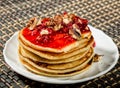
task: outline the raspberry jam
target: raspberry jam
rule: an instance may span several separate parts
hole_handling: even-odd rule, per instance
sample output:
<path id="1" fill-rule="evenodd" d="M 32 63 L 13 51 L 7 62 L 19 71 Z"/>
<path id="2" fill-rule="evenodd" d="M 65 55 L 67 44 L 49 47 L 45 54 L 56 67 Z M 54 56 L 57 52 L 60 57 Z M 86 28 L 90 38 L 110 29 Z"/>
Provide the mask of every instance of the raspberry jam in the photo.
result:
<path id="1" fill-rule="evenodd" d="M 39 30 L 36 29 L 32 31 L 27 28 L 26 27 L 23 31 L 23 35 L 27 40 L 36 45 L 39 45 L 40 46 L 53 48 L 60 49 L 76 41 L 75 39 L 74 39 L 69 35 L 65 33 L 60 33 L 60 32 L 48 35 L 46 35 L 40 36 Z"/>
<path id="2" fill-rule="evenodd" d="M 58 49 L 62 49 L 64 47 L 69 45 L 70 44 L 75 43 L 73 42 L 78 41 L 72 37 L 70 33 L 69 35 L 69 29 L 70 31 L 73 27 L 73 24 L 75 24 L 79 27 L 79 31 L 80 30 L 82 34 L 90 31 L 88 28 L 87 30 L 85 29 L 88 23 L 89 22 L 85 19 L 83 19 L 77 16 L 73 15 L 71 15 L 71 19 L 69 23 L 67 24 L 66 24 L 62 21 L 61 21 L 58 23 L 62 26 L 58 28 L 60 29 L 56 31 L 54 29 L 56 25 L 55 26 L 54 22 L 50 23 L 48 25 L 49 20 L 51 22 L 51 19 L 53 20 L 55 19 L 50 18 L 43 18 L 41 22 L 41 24 L 37 25 L 33 30 L 29 30 L 29 28 L 28 27 L 24 28 L 22 33 L 25 38 L 32 43 L 39 46 L 48 47 Z M 41 31 L 43 31 L 44 29 L 44 32 L 42 32 L 44 34 L 41 34 Z M 63 14 L 65 15 L 68 13 Z M 47 35 L 46 33 L 47 30 Z"/>

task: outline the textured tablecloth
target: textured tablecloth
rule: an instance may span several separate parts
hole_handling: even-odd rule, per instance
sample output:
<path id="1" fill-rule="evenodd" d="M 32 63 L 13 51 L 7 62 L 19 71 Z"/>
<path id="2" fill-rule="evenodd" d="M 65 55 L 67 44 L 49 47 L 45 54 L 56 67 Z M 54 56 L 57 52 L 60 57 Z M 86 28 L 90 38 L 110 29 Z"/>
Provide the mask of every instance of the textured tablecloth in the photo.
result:
<path id="1" fill-rule="evenodd" d="M 89 88 L 87 87 L 94 88 L 103 88 L 107 87 L 108 88 L 112 87 L 112 88 L 120 86 L 120 58 L 116 66 L 110 71 L 106 74 L 92 80 L 86 82 L 74 84 L 67 85 L 49 84 L 34 81 L 26 78 L 18 74 L 11 70 L 9 66 L 5 63 L 3 55 L 3 50 L 5 42 L 17 31 L 24 27 L 29 18 L 36 16 L 42 16 L 40 17 L 56 15 L 54 14 L 58 13 L 62 13 L 65 11 L 78 14 L 80 16 L 85 18 L 89 20 L 89 24 L 103 31 L 108 35 L 111 37 L 118 47 L 118 48 L 120 52 L 120 0 L 0 0 L 0 88 L 47 88 L 45 87 L 54 88 L 58 87 L 61 88 Z"/>

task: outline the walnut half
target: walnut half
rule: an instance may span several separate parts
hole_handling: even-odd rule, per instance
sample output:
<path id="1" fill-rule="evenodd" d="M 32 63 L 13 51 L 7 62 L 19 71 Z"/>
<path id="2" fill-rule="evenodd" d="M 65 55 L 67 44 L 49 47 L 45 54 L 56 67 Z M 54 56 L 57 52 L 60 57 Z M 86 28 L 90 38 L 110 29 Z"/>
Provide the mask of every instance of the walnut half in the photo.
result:
<path id="1" fill-rule="evenodd" d="M 71 34 L 74 39 L 80 40 L 81 38 L 81 32 L 76 24 L 73 24 L 73 28 L 69 30 L 69 34 Z"/>
<path id="2" fill-rule="evenodd" d="M 56 31 L 60 30 L 63 26 L 60 24 L 56 25 L 55 25 L 53 30 Z"/>
<path id="3" fill-rule="evenodd" d="M 27 26 L 30 30 L 33 30 L 37 24 L 37 18 L 35 17 L 33 18 L 31 18 L 28 23 Z"/>

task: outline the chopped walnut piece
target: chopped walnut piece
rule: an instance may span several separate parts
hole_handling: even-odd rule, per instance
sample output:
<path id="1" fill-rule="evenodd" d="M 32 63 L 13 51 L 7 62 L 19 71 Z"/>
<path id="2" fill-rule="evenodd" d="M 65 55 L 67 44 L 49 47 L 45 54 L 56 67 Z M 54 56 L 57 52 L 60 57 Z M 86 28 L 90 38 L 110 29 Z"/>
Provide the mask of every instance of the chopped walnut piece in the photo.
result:
<path id="1" fill-rule="evenodd" d="M 65 18 L 69 18 L 68 12 L 67 14 L 64 14 L 63 17 Z"/>
<path id="2" fill-rule="evenodd" d="M 73 24 L 73 28 L 75 29 L 79 29 L 79 26 L 77 24 Z"/>
<path id="3" fill-rule="evenodd" d="M 103 55 L 101 55 L 95 54 L 93 58 L 94 63 L 95 62 L 98 62 L 101 58 Z"/>
<path id="4" fill-rule="evenodd" d="M 31 18 L 28 22 L 26 26 L 29 27 L 30 27 L 31 23 L 32 24 L 34 20 L 34 18 Z"/>
<path id="5" fill-rule="evenodd" d="M 81 25 L 82 23 L 82 22 L 79 18 L 78 21 Z"/>
<path id="6" fill-rule="evenodd" d="M 63 22 L 66 24 L 68 24 L 70 22 L 68 18 L 63 18 Z"/>
<path id="7" fill-rule="evenodd" d="M 37 20 L 37 25 L 41 24 L 41 20 L 42 21 L 40 17 L 38 21 Z"/>
<path id="8" fill-rule="evenodd" d="M 49 20 L 51 21 L 46 22 L 47 27 L 48 26 L 52 26 L 56 24 L 54 20 L 52 19 Z"/>
<path id="9" fill-rule="evenodd" d="M 70 14 L 69 17 L 71 19 L 73 19 L 75 16 L 75 14 Z"/>
<path id="10" fill-rule="evenodd" d="M 42 35 L 47 34 L 49 34 L 48 30 L 41 30 L 40 34 Z"/>
<path id="11" fill-rule="evenodd" d="M 70 28 L 69 33 L 74 39 L 78 39 L 77 38 L 74 33 L 73 29 L 71 29 Z"/>
<path id="12" fill-rule="evenodd" d="M 53 20 L 54 18 L 54 20 L 57 24 L 61 24 L 63 20 L 62 15 L 57 15 L 55 16 L 54 16 Z"/>
<path id="13" fill-rule="evenodd" d="M 60 29 L 63 27 L 60 23 L 59 25 L 55 25 L 53 29 L 55 31 L 61 30 Z"/>
<path id="14" fill-rule="evenodd" d="M 30 30 L 33 30 L 37 23 L 37 18 L 35 17 L 33 18 L 31 18 L 28 23 L 27 26 Z"/>
<path id="15" fill-rule="evenodd" d="M 71 29 L 69 30 L 69 34 L 71 34 L 73 38 L 77 39 L 78 41 L 81 37 L 81 31 L 77 28 L 80 28 L 75 24 L 73 24 L 73 29 Z"/>
<path id="16" fill-rule="evenodd" d="M 69 15 L 70 14 L 65 14 L 63 17 L 63 22 L 66 24 L 70 23 L 72 20 Z"/>
<path id="17" fill-rule="evenodd" d="M 75 29 L 70 29 L 69 32 L 69 34 L 71 34 L 73 38 L 78 40 L 82 37 L 81 36 Z"/>

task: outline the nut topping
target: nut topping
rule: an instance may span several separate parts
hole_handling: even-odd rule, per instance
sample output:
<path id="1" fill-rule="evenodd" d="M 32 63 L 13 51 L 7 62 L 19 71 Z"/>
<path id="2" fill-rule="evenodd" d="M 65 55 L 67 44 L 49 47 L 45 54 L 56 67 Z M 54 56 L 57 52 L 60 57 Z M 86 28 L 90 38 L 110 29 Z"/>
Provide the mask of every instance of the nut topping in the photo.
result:
<path id="1" fill-rule="evenodd" d="M 82 22 L 79 18 L 78 22 L 81 24 L 82 24 Z"/>
<path id="2" fill-rule="evenodd" d="M 77 25 L 75 24 L 73 24 L 73 29 L 71 29 L 69 30 L 69 34 L 71 34 L 73 38 L 77 39 L 78 41 L 81 37 L 81 33 L 80 30 L 79 30 Z"/>
<path id="3" fill-rule="evenodd" d="M 81 38 L 85 38 L 87 36 L 88 38 L 89 34 L 90 33 L 86 33 L 90 31 L 88 27 L 87 26 L 88 21 L 85 19 L 83 19 L 79 17 L 74 14 L 71 14 L 65 13 L 61 15 L 57 15 L 52 18 L 49 17 L 45 18 L 41 18 L 43 19 L 39 18 L 37 20 L 37 17 L 35 17 L 31 19 L 29 20 L 31 21 L 29 21 L 27 26 L 29 30 L 35 30 L 33 29 L 41 31 L 40 33 L 41 35 L 50 34 L 57 31 L 61 33 L 66 33 L 70 34 L 73 38 L 79 40 Z"/>
<path id="4" fill-rule="evenodd" d="M 79 29 L 79 26 L 75 24 L 73 24 L 73 28 L 75 29 Z"/>
<path id="5" fill-rule="evenodd" d="M 101 58 L 103 55 L 101 55 L 95 54 L 93 58 L 94 63 L 95 62 L 98 62 Z"/>
<path id="6" fill-rule="evenodd" d="M 42 35 L 47 34 L 49 34 L 48 30 L 41 30 L 40 34 Z"/>
<path id="7" fill-rule="evenodd" d="M 66 24 L 70 23 L 72 20 L 70 16 L 71 15 L 65 14 L 63 17 L 63 22 Z"/>
<path id="8" fill-rule="evenodd" d="M 38 19 L 40 20 L 38 20 L 36 25 L 42 24 L 41 23 L 41 18 Z"/>
<path id="9" fill-rule="evenodd" d="M 53 19 L 57 24 L 61 24 L 63 20 L 62 15 L 56 15 Z"/>
<path id="10" fill-rule="evenodd" d="M 63 27 L 60 23 L 59 25 L 55 25 L 53 29 L 55 31 L 61 30 L 60 29 Z"/>
<path id="11" fill-rule="evenodd" d="M 49 26 L 54 26 L 56 24 L 54 20 L 52 18 L 50 21 L 46 22 L 46 25 Z"/>
<path id="12" fill-rule="evenodd" d="M 66 25 L 67 24 L 70 22 L 68 18 L 64 18 L 63 21 Z"/>
<path id="13" fill-rule="evenodd" d="M 75 16 L 75 14 L 70 14 L 69 17 L 71 19 L 73 19 Z"/>
<path id="14" fill-rule="evenodd" d="M 37 23 L 37 18 L 35 17 L 33 18 L 31 18 L 27 25 L 27 27 L 31 30 L 33 30 L 35 27 Z"/>

